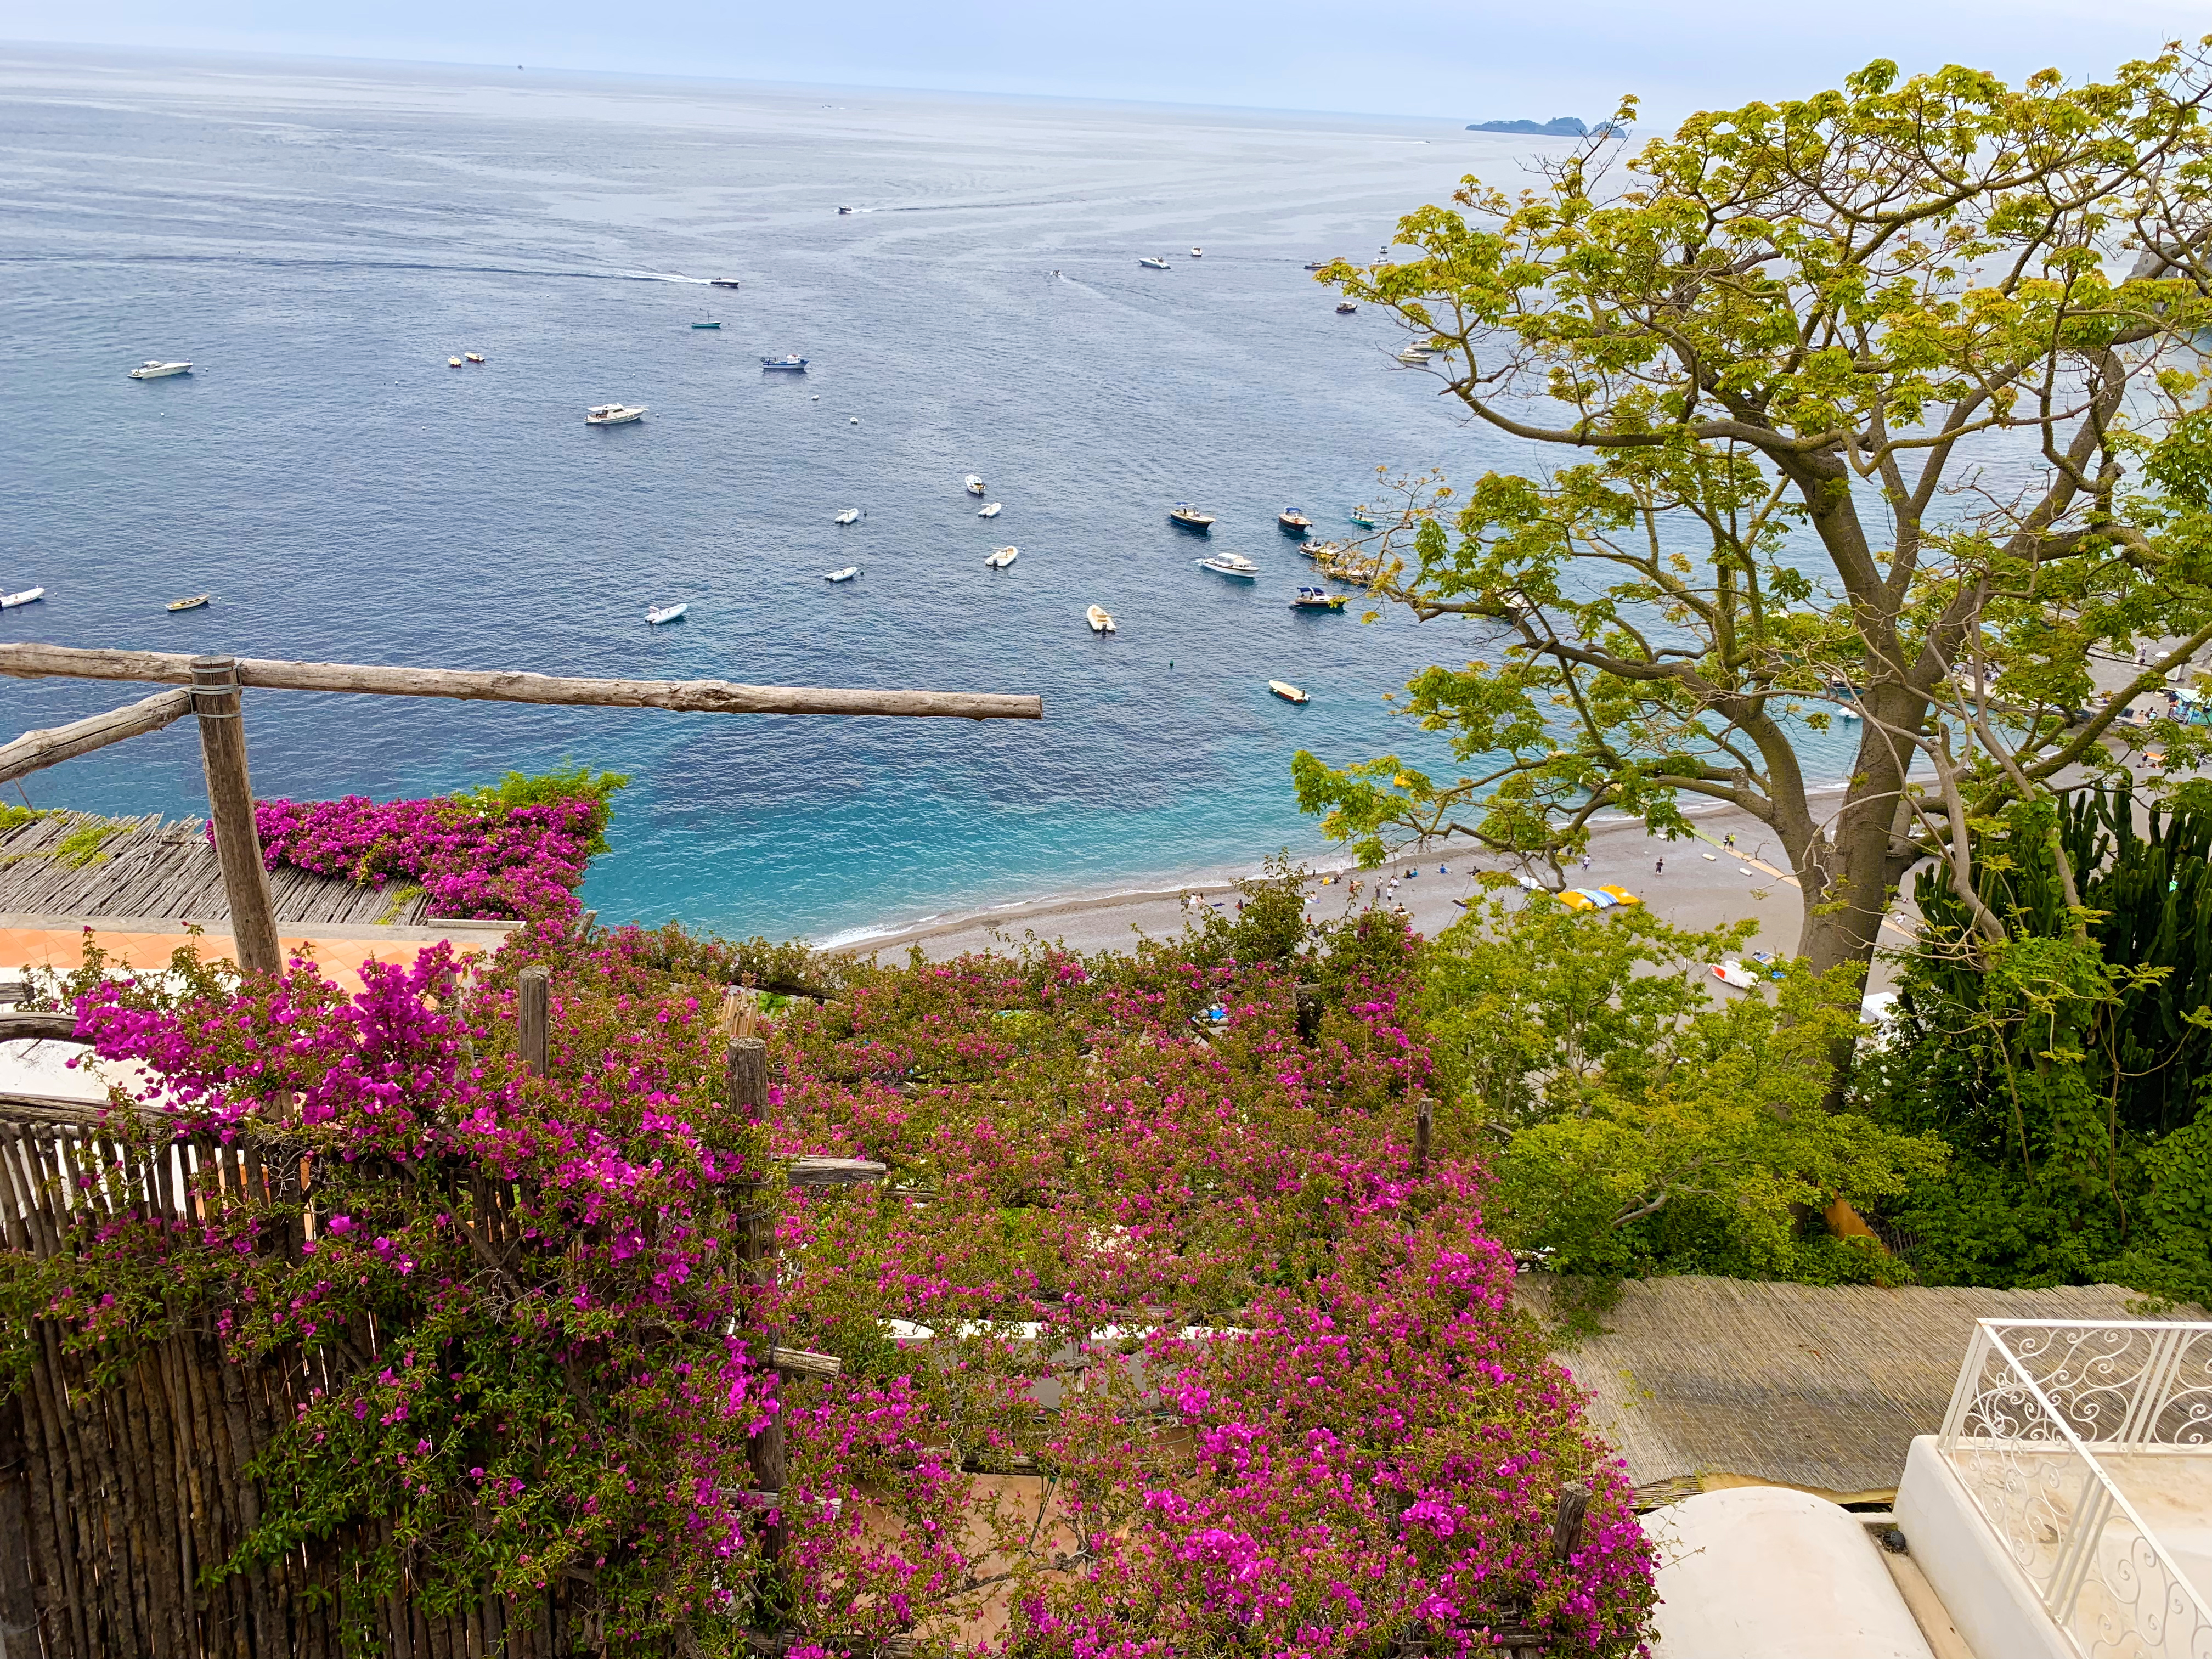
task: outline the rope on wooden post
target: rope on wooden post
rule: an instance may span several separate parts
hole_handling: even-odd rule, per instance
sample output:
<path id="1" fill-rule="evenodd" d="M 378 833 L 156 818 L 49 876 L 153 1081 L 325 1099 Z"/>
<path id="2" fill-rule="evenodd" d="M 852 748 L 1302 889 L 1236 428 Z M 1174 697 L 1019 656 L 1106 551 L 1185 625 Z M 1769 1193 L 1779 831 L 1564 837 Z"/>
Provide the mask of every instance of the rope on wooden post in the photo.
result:
<path id="1" fill-rule="evenodd" d="M 540 964 L 523 969 L 518 975 L 518 1050 L 524 1067 L 538 1077 L 547 1076 L 550 1064 L 550 970 Z"/>

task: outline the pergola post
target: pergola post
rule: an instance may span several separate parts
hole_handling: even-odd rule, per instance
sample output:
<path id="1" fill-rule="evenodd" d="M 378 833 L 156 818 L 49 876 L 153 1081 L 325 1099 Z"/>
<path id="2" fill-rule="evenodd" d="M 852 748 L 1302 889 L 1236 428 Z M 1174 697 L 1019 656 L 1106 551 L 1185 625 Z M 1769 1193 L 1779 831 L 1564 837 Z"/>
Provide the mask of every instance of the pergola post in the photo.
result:
<path id="1" fill-rule="evenodd" d="M 241 694 L 234 657 L 212 656 L 192 659 L 192 700 L 201 736 L 204 764 L 238 964 L 248 973 L 274 975 L 283 966 L 270 890 L 256 823 L 242 722 Z"/>

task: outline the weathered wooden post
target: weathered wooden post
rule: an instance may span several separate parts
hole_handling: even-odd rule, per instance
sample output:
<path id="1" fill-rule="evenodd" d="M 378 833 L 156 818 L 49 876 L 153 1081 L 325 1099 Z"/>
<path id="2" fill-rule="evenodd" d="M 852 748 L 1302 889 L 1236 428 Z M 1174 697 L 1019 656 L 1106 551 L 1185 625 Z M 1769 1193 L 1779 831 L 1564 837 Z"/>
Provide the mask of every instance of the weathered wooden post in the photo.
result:
<path id="1" fill-rule="evenodd" d="M 749 1035 L 732 1041 L 726 1066 L 730 1103 L 751 1123 L 761 1122 L 769 1108 L 767 1043 Z M 750 1280 L 763 1303 L 771 1300 L 777 1277 L 777 1209 L 771 1205 L 757 1205 L 748 1214 L 741 1252 Z M 748 1443 L 748 1460 L 756 1491 L 781 1498 L 787 1474 L 784 1428 L 781 1413 L 781 1379 L 778 1376 L 777 1413 Z M 777 1332 L 765 1324 L 751 1332 L 749 1343 L 755 1364 L 765 1374 L 774 1375 Z M 780 1514 L 777 1522 L 763 1528 L 762 1553 L 774 1572 L 783 1552 L 785 1530 Z"/>
<path id="2" fill-rule="evenodd" d="M 523 969 L 518 975 L 518 1049 L 524 1068 L 540 1078 L 548 1074 L 550 1048 L 550 970 L 541 964 Z"/>
<path id="3" fill-rule="evenodd" d="M 1413 1172 L 1416 1179 L 1425 1176 L 1428 1163 L 1432 1130 L 1433 1098 L 1425 1095 L 1419 1098 L 1416 1109 L 1413 1164 Z"/>
<path id="4" fill-rule="evenodd" d="M 212 655 L 191 659 L 193 705 L 200 731 L 204 769 L 238 963 L 248 973 L 276 974 L 282 965 L 270 890 L 258 833 L 242 722 L 240 687 L 234 658 Z"/>
<path id="5" fill-rule="evenodd" d="M 1554 1559 L 1562 1562 L 1569 1561 L 1579 1546 L 1587 1510 L 1592 1498 L 1592 1490 L 1588 1482 L 1572 1481 L 1562 1485 L 1557 1501 L 1551 1547 Z"/>

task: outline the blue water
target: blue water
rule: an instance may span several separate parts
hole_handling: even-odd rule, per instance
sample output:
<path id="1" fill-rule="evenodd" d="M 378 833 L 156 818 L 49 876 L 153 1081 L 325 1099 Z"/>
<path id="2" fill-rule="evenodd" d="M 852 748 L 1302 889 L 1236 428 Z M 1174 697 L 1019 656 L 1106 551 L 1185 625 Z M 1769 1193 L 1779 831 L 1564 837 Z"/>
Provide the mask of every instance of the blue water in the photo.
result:
<path id="1" fill-rule="evenodd" d="M 1376 471 L 1529 465 L 1519 447 L 1464 424 L 1430 378 L 1390 362 L 1401 338 L 1376 315 L 1337 316 L 1304 260 L 1375 252 L 1397 216 L 1476 169 L 1505 178 L 1518 149 L 1435 123 L 247 60 L 167 60 L 15 49 L 0 63 L 0 255 L 9 301 L 4 362 L 16 415 L 0 454 L 0 592 L 43 583 L 50 598 L 0 619 L 0 637 L 319 659 L 659 678 L 1041 693 L 1042 724 L 714 717 L 258 692 L 247 709 L 256 788 L 265 795 L 420 795 L 571 758 L 634 775 L 585 896 L 603 915 L 821 937 L 991 901 L 1136 884 L 1321 844 L 1294 805 L 1287 762 L 1302 744 L 1340 763 L 1392 749 L 1450 774 L 1441 742 L 1390 714 L 1382 699 L 1425 662 L 1480 654 L 1480 628 L 1292 614 L 1286 599 L 1311 570 L 1273 520 L 1291 502 L 1338 534 L 1347 507 L 1377 495 Z M 182 726 L 27 780 L 36 805 L 181 814 L 204 806 L 193 736 Z M 0 681 L 9 732 L 125 701 L 114 685 Z M 1200 546 L 1164 517 L 1185 496 L 1219 515 L 1212 543 L 1261 564 L 1249 588 L 1193 568 Z M 639 426 L 587 430 L 584 406 L 614 398 L 651 406 Z M 191 359 L 191 377 L 134 384 L 123 371 L 149 356 Z M 958 481 L 974 470 L 1006 511 L 981 521 Z M 763 374 L 761 354 L 808 355 L 805 376 Z M 1095 639 L 1081 614 L 1095 600 L 1119 618 L 1118 635 Z M 681 600 L 687 620 L 649 631 L 645 605 Z M 171 617 L 162 601 L 206 589 L 213 606 Z M 1268 696 L 1270 677 L 1310 690 L 1304 709 Z M 981 562 L 1005 542 L 1022 550 L 1005 573 Z M 822 573 L 855 562 L 866 574 L 831 588 Z"/>

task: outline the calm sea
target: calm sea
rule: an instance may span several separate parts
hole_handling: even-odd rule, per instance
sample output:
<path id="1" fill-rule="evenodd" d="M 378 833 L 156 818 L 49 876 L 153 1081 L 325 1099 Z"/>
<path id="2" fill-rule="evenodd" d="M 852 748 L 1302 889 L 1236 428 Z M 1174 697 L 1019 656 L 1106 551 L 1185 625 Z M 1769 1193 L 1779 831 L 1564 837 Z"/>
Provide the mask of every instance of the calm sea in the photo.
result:
<path id="1" fill-rule="evenodd" d="M 1528 465 L 1516 447 L 1464 424 L 1378 315 L 1341 316 L 1301 265 L 1316 256 L 1373 257 L 1400 213 L 1447 195 L 1468 170 L 1508 179 L 1529 146 L 1435 123 L 266 60 L 161 59 L 0 51 L 0 229 L 12 429 L 0 453 L 0 592 L 44 584 L 45 604 L 5 613 L 0 637 L 293 658 L 621 676 L 1041 693 L 1042 724 L 713 717 L 255 693 L 247 714 L 256 787 L 265 795 L 422 794 L 572 759 L 634 776 L 586 896 L 603 915 L 823 937 L 985 902 L 1249 866 L 1273 848 L 1319 846 L 1293 804 L 1287 762 L 1301 744 L 1340 762 L 1394 749 L 1448 772 L 1441 743 L 1390 715 L 1383 699 L 1423 663 L 1480 654 L 1479 629 L 1291 613 L 1286 601 L 1310 570 L 1273 517 L 1298 504 L 1329 534 L 1389 470 Z M 191 728 L 181 726 L 29 779 L 35 805 L 184 814 L 204 806 Z M 9 733 L 125 701 L 119 686 L 0 681 Z M 1201 548 L 1165 518 L 1182 497 L 1218 515 L 1212 543 L 1259 563 L 1249 586 L 1193 568 Z M 587 430 L 585 406 L 613 398 L 650 406 L 640 425 Z M 137 384 L 124 371 L 149 356 L 191 360 L 190 377 Z M 1005 512 L 982 521 L 959 481 L 974 471 Z M 763 374 L 762 354 L 807 355 L 804 376 Z M 686 620 L 649 630 L 644 608 L 681 600 Z M 211 607 L 173 617 L 162 602 L 206 589 Z M 1311 692 L 1303 709 L 1269 696 L 1271 677 Z M 1095 600 L 1121 624 L 1102 640 L 1082 620 Z M 981 563 L 1002 543 L 1021 550 L 1004 573 Z"/>

